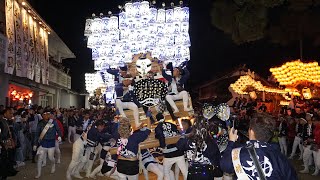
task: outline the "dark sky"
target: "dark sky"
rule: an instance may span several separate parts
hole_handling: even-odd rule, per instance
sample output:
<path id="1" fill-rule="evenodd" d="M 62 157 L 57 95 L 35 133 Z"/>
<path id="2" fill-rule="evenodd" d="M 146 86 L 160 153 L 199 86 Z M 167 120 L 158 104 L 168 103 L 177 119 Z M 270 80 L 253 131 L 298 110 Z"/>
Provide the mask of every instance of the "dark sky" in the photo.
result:
<path id="1" fill-rule="evenodd" d="M 253 43 L 249 43 L 238 46 L 233 43 L 230 37 L 211 25 L 210 12 L 211 0 L 189 0 L 190 12 L 190 33 L 192 46 L 191 49 L 191 60 L 189 63 L 189 68 L 191 72 L 191 78 L 190 83 L 194 85 L 198 85 L 211 79 L 216 75 L 227 71 L 241 64 L 245 64 L 254 71 L 266 77 L 270 75 L 269 68 L 276 65 L 279 65 L 287 60 L 295 59 L 299 58 L 299 48 L 298 43 L 288 47 L 282 47 L 278 45 L 271 44 L 264 40 L 261 40 Z M 114 12 L 118 12 L 117 8 L 119 4 L 124 4 L 125 0 L 33 0 L 34 7 L 43 18 L 56 32 L 64 41 L 78 58 L 74 60 L 65 60 L 64 64 L 71 68 L 72 80 L 72 88 L 79 92 L 83 92 L 85 88 L 84 81 L 84 73 L 93 71 L 93 63 L 91 59 L 91 53 L 90 49 L 86 48 L 86 42 L 83 35 L 86 17 L 89 17 L 93 13 L 99 14 L 101 12 L 105 14 L 110 10 Z M 316 58 L 311 55 L 318 55 L 314 52 L 318 49 L 312 48 L 305 49 L 306 58 Z M 172 2 L 167 0 L 162 0 L 162 2 Z M 156 1 L 160 4 L 160 0 Z M 173 2 L 179 2 L 175 0 Z"/>

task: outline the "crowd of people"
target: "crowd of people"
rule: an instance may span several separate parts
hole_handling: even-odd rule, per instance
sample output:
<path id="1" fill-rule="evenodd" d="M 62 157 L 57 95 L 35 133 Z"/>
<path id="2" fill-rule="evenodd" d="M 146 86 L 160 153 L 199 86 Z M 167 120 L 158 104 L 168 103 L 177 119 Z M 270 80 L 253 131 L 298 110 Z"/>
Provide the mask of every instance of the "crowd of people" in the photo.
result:
<path id="1" fill-rule="evenodd" d="M 171 180 L 179 177 L 180 171 L 184 179 L 230 179 L 234 176 L 240 178 L 245 176 L 250 179 L 256 179 L 260 176 L 254 169 L 254 164 L 247 146 L 243 146 L 242 142 L 254 145 L 258 159 L 262 161 L 261 165 L 266 179 L 297 179 L 296 172 L 287 159 L 288 151 L 292 150 L 291 157 L 295 156 L 297 148 L 302 146 L 299 153 L 303 159 L 305 167 L 302 173 L 309 173 L 309 167 L 314 165 L 315 169 L 314 175 L 318 173 L 318 151 L 314 150 L 313 144 L 319 145 L 319 133 L 317 107 L 311 105 L 301 110 L 302 106 L 291 109 L 282 110 L 278 118 L 263 112 L 253 113 L 245 119 L 235 120 L 234 127 L 228 125 L 215 116 L 210 119 L 203 118 L 199 112 L 196 116 L 193 125 L 189 119 L 183 119 L 181 125 L 177 122 L 167 121 L 161 113 L 157 114 L 154 132 L 155 138 L 159 140 L 160 146 L 156 149 L 163 157 L 162 163 L 154 155 L 154 150 L 148 149 L 140 149 L 139 144 L 147 139 L 151 132 L 146 126 L 141 125 L 133 131 L 129 118 L 118 116 L 113 106 L 98 110 L 74 109 L 58 109 L 44 108 L 35 106 L 31 108 L 8 108 L 2 109 L 0 125 L 1 131 L 1 175 L 3 179 L 16 174 L 18 166 L 23 166 L 25 161 L 29 159 L 37 164 L 36 178 L 41 177 L 41 168 L 46 165 L 47 158 L 51 163 L 51 173 L 55 173 L 55 164 L 60 162 L 60 152 L 59 145 L 62 140 L 73 144 L 72 153 L 72 158 L 66 173 L 66 179 L 82 178 L 81 172 L 84 172 L 86 177 L 93 178 L 97 175 L 110 177 L 116 179 L 137 179 L 141 168 L 147 179 L 149 171 L 156 174 L 158 180 L 162 179 Z M 227 148 L 223 151 L 219 151 L 219 144 L 216 139 L 220 128 L 227 128 L 229 132 Z M 247 134 L 240 132 L 243 127 L 238 126 L 236 121 L 248 121 Z M 180 140 L 174 144 L 167 144 L 165 138 L 180 136 Z M 289 132 L 297 126 L 303 126 L 295 133 Z M 97 167 L 93 166 L 95 160 L 101 161 Z M 295 138 L 302 138 L 297 145 Z M 275 141 L 275 135 L 279 141 Z"/>
<path id="2" fill-rule="evenodd" d="M 107 69 L 107 72 L 114 75 L 116 83 L 115 87 L 117 98 L 114 104 L 107 104 L 104 108 L 96 109 L 57 109 L 35 105 L 24 107 L 5 108 L 0 105 L 1 150 L 0 177 L 5 179 L 18 173 L 18 168 L 25 165 L 25 161 L 29 160 L 37 164 L 35 178 L 39 179 L 42 175 L 42 168 L 47 165 L 48 158 L 51 165 L 51 173 L 55 173 L 57 164 L 61 163 L 61 154 L 60 145 L 63 140 L 72 144 L 72 157 L 66 172 L 66 179 L 82 178 L 82 171 L 87 178 L 94 178 L 98 175 L 123 180 L 137 180 L 141 171 L 145 174 L 145 179 L 149 179 L 149 172 L 153 172 L 159 180 L 169 180 L 178 179 L 181 173 L 184 179 L 193 180 L 232 179 L 236 177 L 240 179 L 297 179 L 297 174 L 288 159 L 295 158 L 297 149 L 304 164 L 304 168 L 300 173 L 309 173 L 314 166 L 313 175 L 318 175 L 320 166 L 320 122 L 319 101 L 292 101 L 288 106 L 273 114 L 264 103 L 255 100 L 237 97 L 232 107 L 231 115 L 223 115 L 229 119 L 221 119 L 218 111 L 211 118 L 204 116 L 202 111 L 195 112 L 193 124 L 189 119 L 177 118 L 178 108 L 174 100 L 182 100 L 183 110 L 187 112 L 194 111 L 190 105 L 188 92 L 183 88 L 190 74 L 184 65 L 173 68 L 171 64 L 162 64 L 156 61 L 152 61 L 150 70 L 147 74 L 148 78 L 157 79 L 166 84 L 168 91 L 163 100 L 164 109 L 158 110 L 157 115 L 152 115 L 150 109 L 145 105 L 138 102 L 133 90 L 135 84 L 141 77 L 137 70 L 137 64 L 121 67 L 117 69 Z M 160 146 L 149 149 L 142 148 L 138 145 L 148 139 L 153 132 L 155 139 L 159 141 Z M 150 119 L 153 129 L 149 129 L 140 119 L 138 107 L 141 107 Z M 132 119 L 127 118 L 126 109 L 133 111 Z M 168 143 L 166 139 L 179 137 L 178 141 Z M 166 111 L 171 114 L 171 119 L 166 118 Z M 94 161 L 98 161 L 99 166 L 94 166 Z"/>

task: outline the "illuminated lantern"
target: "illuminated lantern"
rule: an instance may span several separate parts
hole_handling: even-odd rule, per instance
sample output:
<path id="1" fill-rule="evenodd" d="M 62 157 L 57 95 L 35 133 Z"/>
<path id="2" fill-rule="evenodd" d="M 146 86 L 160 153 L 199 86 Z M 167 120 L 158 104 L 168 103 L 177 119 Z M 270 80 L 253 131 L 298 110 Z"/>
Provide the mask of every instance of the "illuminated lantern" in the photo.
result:
<path id="1" fill-rule="evenodd" d="M 173 22 L 174 20 L 174 10 L 172 9 L 167 9 L 165 12 L 166 23 L 169 24 Z"/>
<path id="2" fill-rule="evenodd" d="M 303 97 L 306 99 L 311 99 L 312 98 L 312 94 L 311 93 L 310 88 L 304 87 L 302 90 Z"/>
<path id="3" fill-rule="evenodd" d="M 17 94 L 16 90 L 13 90 L 11 94 L 11 95 L 15 96 Z"/>
<path id="4" fill-rule="evenodd" d="M 18 94 L 14 97 L 17 99 L 21 98 L 20 97 L 20 95 Z"/>
<path id="5" fill-rule="evenodd" d="M 251 99 L 257 99 L 257 95 L 256 95 L 255 91 L 251 91 L 253 92 L 249 92 L 249 95 Z"/>
<path id="6" fill-rule="evenodd" d="M 31 99 L 33 97 L 33 93 L 31 92 L 28 94 Z"/>
<path id="7" fill-rule="evenodd" d="M 84 35 L 87 36 L 88 36 L 92 34 L 92 24 L 93 20 L 91 19 L 86 19 L 85 30 Z"/>

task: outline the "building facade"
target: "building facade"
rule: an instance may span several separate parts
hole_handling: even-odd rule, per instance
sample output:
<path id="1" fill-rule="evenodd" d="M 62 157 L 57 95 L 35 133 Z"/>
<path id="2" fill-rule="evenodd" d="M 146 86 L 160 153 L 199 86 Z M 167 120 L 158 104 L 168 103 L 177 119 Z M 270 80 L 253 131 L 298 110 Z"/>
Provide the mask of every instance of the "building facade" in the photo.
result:
<path id="1" fill-rule="evenodd" d="M 0 8 L 0 104 L 8 106 L 19 106 L 37 104 L 46 107 L 48 106 L 56 108 L 60 107 L 65 108 L 69 108 L 70 106 L 79 107 L 84 107 L 84 97 L 76 93 L 71 90 L 71 78 L 68 74 L 68 70 L 62 65 L 62 60 L 67 59 L 72 59 L 76 58 L 73 53 L 61 39 L 41 18 L 31 6 L 27 2 L 20 0 L 7 0 L 1 1 Z M 7 3 L 10 2 L 14 3 L 13 8 L 20 8 L 20 11 L 26 13 L 32 20 L 33 24 L 38 23 L 38 26 L 42 25 L 41 30 L 43 37 L 47 37 L 47 47 L 45 40 L 42 47 L 38 49 L 43 50 L 43 56 L 37 54 L 35 55 L 39 63 L 39 67 L 33 67 L 35 74 L 33 74 L 24 76 L 18 71 L 19 63 L 23 64 L 21 69 L 26 68 L 28 69 L 28 74 L 30 68 L 26 64 L 19 62 L 19 45 L 15 44 L 15 50 L 13 55 L 10 51 L 10 41 L 11 35 L 8 31 L 8 19 L 17 17 L 7 17 L 12 15 L 8 11 Z M 8 71 L 8 61 L 11 55 L 16 58 L 15 67 L 12 72 Z M 30 63 L 31 55 L 33 54 L 22 53 L 22 57 L 26 54 L 26 63 Z M 17 43 L 20 38 L 16 35 L 15 36 L 15 42 Z M 28 35 L 23 35 L 23 42 Z M 34 47 L 38 48 L 36 39 Z M 40 77 L 37 78 L 37 71 L 40 71 L 38 73 Z M 14 27 L 17 35 L 17 27 Z M 14 21 L 16 26 L 17 20 Z M 27 26 L 24 22 L 23 26 Z"/>

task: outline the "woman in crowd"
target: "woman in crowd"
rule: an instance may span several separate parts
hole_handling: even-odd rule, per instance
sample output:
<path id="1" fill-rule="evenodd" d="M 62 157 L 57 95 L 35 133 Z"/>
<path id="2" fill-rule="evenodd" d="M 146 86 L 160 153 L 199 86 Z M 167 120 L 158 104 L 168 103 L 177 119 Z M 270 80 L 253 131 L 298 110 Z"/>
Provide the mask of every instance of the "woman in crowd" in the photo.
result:
<path id="1" fill-rule="evenodd" d="M 220 152 L 218 147 L 216 143 L 215 143 L 210 135 L 209 125 L 206 119 L 198 117 L 195 122 L 191 135 L 187 138 L 182 138 L 178 141 L 177 146 L 179 150 L 187 151 L 187 158 L 189 163 L 188 176 L 187 180 L 208 180 L 217 179 L 221 178 L 223 174 L 219 167 L 220 161 Z"/>

